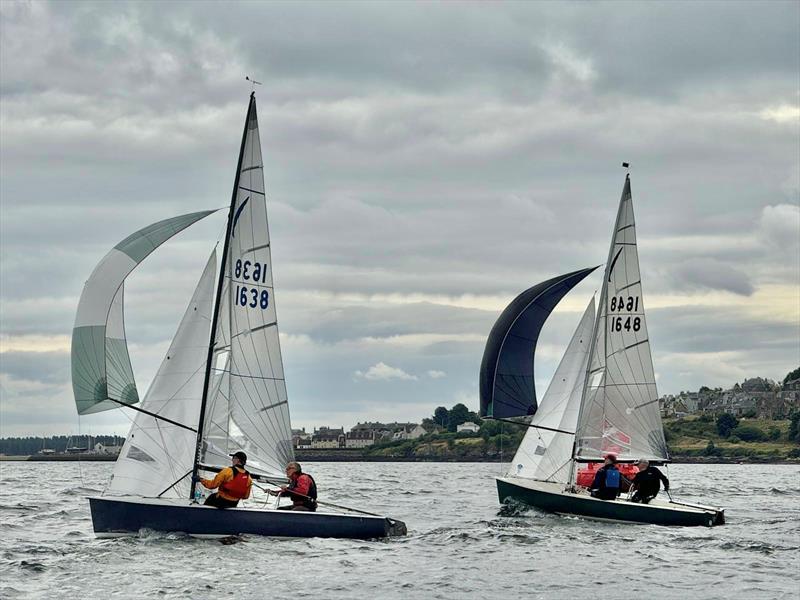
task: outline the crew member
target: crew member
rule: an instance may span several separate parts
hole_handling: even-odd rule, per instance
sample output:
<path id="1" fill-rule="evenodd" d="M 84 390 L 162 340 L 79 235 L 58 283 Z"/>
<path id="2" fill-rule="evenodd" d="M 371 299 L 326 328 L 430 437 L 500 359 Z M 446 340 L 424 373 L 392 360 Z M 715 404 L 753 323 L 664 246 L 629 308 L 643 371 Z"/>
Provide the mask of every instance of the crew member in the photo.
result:
<path id="1" fill-rule="evenodd" d="M 231 455 L 232 466 L 222 469 L 213 480 L 198 478 L 199 483 L 208 489 L 218 489 L 218 491 L 212 494 L 205 500 L 204 504 L 221 508 L 232 508 L 237 506 L 239 501 L 250 497 L 252 482 L 252 478 L 245 468 L 247 457 L 244 452 L 239 451 Z"/>
<path id="2" fill-rule="evenodd" d="M 289 462 L 286 468 L 286 474 L 289 479 L 289 484 L 286 486 L 282 486 L 280 490 L 272 490 L 270 493 L 274 495 L 286 495 L 292 499 L 292 505 L 288 506 L 279 507 L 279 510 L 308 511 L 316 511 L 317 507 L 317 487 L 313 478 L 309 475 L 303 472 L 300 464 L 296 462 Z"/>
<path id="3" fill-rule="evenodd" d="M 633 480 L 632 487 L 634 493 L 631 499 L 632 502 L 648 503 L 659 493 L 661 481 L 663 482 L 665 491 L 669 491 L 669 481 L 665 475 L 657 468 L 649 465 L 649 461 L 643 458 L 638 461 L 639 472 L 635 476 Z"/>
<path id="4" fill-rule="evenodd" d="M 622 476 L 616 466 L 617 458 L 615 454 L 607 454 L 604 461 L 604 466 L 598 469 L 590 488 L 590 492 L 593 497 L 605 500 L 613 500 L 617 498 L 619 494 L 622 481 Z"/>

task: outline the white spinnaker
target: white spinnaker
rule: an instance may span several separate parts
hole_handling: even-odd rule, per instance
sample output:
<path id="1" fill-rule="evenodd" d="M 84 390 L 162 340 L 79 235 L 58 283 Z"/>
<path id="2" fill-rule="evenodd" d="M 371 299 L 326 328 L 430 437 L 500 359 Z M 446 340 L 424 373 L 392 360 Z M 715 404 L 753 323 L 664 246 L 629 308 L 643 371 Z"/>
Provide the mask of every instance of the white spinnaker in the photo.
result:
<path id="1" fill-rule="evenodd" d="M 248 468 L 256 472 L 282 476 L 287 462 L 293 459 L 290 420 L 276 315 L 262 160 L 255 101 L 252 97 L 248 116 L 230 237 L 227 264 L 223 266 L 225 291 L 220 307 L 216 346 L 218 358 L 215 367 L 217 392 L 208 396 L 201 460 L 204 464 L 228 464 L 228 454 L 242 449 L 248 456 Z"/>
<path id="2" fill-rule="evenodd" d="M 213 251 L 167 353 L 143 401 L 143 409 L 194 428 L 198 425 L 207 356 L 217 259 Z M 163 497 L 188 497 L 196 440 L 196 433 L 140 412 L 136 416 L 131 429 L 117 461 L 106 493 L 112 495 L 132 495 L 152 497 L 160 494 L 176 481 L 181 480 L 164 493 Z"/>
<path id="3" fill-rule="evenodd" d="M 635 231 L 635 222 L 629 178 L 626 179 L 616 221 L 600 299 L 598 318 L 577 432 L 576 457 L 601 461 L 604 454 L 614 452 L 622 459 L 645 458 L 656 460 L 669 459 L 664 437 L 645 315 Z"/>
<path id="4" fill-rule="evenodd" d="M 537 411 L 530 424 L 574 433 L 577 422 L 595 319 L 595 305 L 593 297 L 583 315 L 540 403 Z M 508 474 L 539 480 L 567 483 L 570 477 L 574 435 L 530 427 L 527 431 L 511 463 Z"/>

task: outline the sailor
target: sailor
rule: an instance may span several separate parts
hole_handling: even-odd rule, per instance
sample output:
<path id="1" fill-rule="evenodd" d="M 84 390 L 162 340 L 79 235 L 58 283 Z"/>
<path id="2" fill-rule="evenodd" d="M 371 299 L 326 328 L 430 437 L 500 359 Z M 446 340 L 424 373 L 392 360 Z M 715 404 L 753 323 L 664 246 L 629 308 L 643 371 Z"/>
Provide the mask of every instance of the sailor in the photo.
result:
<path id="1" fill-rule="evenodd" d="M 317 488 L 313 477 L 303 472 L 300 464 L 296 462 L 289 462 L 286 468 L 286 474 L 289 479 L 289 484 L 286 486 L 282 486 L 280 490 L 272 490 L 269 494 L 276 495 L 286 495 L 290 497 L 292 501 L 292 505 L 279 507 L 279 510 L 308 511 L 314 512 L 317 508 Z"/>
<path id="2" fill-rule="evenodd" d="M 615 454 L 606 454 L 604 462 L 604 466 L 597 471 L 590 489 L 590 493 L 593 497 L 605 500 L 615 500 L 619 494 L 622 481 L 622 476 L 616 466 L 617 458 Z"/>
<path id="3" fill-rule="evenodd" d="M 220 488 L 205 500 L 204 504 L 220 508 L 232 508 L 237 506 L 239 501 L 250 497 L 252 482 L 252 478 L 245 468 L 247 457 L 244 452 L 239 451 L 231 455 L 232 466 L 222 469 L 213 480 L 198 478 L 199 483 L 208 489 Z"/>
<path id="4" fill-rule="evenodd" d="M 665 491 L 669 491 L 669 481 L 665 475 L 657 468 L 649 465 L 649 461 L 643 458 L 638 461 L 639 472 L 635 476 L 632 483 L 632 489 L 635 490 L 631 500 L 633 502 L 648 503 L 659 493 L 661 481 L 663 482 Z"/>

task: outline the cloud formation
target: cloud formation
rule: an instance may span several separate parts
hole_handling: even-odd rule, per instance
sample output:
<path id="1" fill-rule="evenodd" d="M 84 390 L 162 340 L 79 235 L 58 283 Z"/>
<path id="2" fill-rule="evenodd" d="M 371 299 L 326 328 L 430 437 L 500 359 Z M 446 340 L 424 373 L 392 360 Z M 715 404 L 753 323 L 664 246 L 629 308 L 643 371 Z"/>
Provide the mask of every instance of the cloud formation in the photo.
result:
<path id="1" fill-rule="evenodd" d="M 75 429 L 69 379 L 69 336 L 81 287 L 98 260 L 131 231 L 166 217 L 228 204 L 247 97 L 246 73 L 265 83 L 256 90 L 265 166 L 278 312 L 293 422 L 298 425 L 423 418 L 436 406 L 462 400 L 477 409 L 477 374 L 486 335 L 501 310 L 520 291 L 548 277 L 605 261 L 623 176 L 618 163 L 630 161 L 643 284 L 660 392 L 669 393 L 702 385 L 729 385 L 744 374 L 778 378 L 800 363 L 800 145 L 797 75 L 800 70 L 799 6 L 796 2 L 674 3 L 574 6 L 568 3 L 449 5 L 289 3 L 163 4 L 158 3 L 0 2 L 0 436 Z M 212 246 L 223 230 L 224 214 L 187 229 L 146 260 L 126 283 L 126 326 L 139 388 L 145 390 L 163 355 Z M 537 387 L 544 389 L 585 305 L 600 283 L 599 275 L 576 287 L 547 322 L 536 358 Z M 129 418 L 116 411 L 83 419 L 88 426 L 124 434 Z M 369 380 L 394 369 L 407 376 Z"/>
<path id="2" fill-rule="evenodd" d="M 364 372 L 359 370 L 355 371 L 354 375 L 357 380 L 360 379 L 371 381 L 411 380 L 417 381 L 418 377 L 410 374 L 399 368 L 392 367 L 382 362 L 378 363 L 370 367 Z"/>

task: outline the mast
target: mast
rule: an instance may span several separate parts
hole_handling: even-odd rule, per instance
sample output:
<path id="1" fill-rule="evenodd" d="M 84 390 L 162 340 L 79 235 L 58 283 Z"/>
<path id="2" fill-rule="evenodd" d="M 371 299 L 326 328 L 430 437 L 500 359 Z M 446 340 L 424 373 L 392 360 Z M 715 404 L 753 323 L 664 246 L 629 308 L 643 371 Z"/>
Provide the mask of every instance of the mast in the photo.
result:
<path id="1" fill-rule="evenodd" d="M 216 295 L 210 335 L 205 374 L 197 434 L 197 438 L 193 463 L 192 478 L 189 498 L 193 498 L 196 490 L 197 483 L 196 479 L 202 446 L 203 427 L 210 383 L 213 357 L 216 341 L 216 334 L 227 262 L 233 218 L 237 200 L 237 195 L 250 117 L 255 103 L 255 94 L 253 90 L 250 96 L 249 104 L 244 124 L 243 132 L 228 217 Z"/>
<path id="2" fill-rule="evenodd" d="M 599 304 L 592 335 L 583 389 L 576 427 L 575 437 L 573 441 L 572 460 L 573 464 L 569 481 L 569 485 L 574 485 L 576 476 L 576 463 L 575 459 L 577 450 L 578 428 L 582 420 L 587 393 L 591 381 L 592 369 L 592 360 L 595 350 L 601 317 L 607 317 L 607 291 L 609 278 L 613 260 L 613 254 L 616 243 L 616 237 L 622 215 L 623 207 L 626 197 L 630 195 L 629 171 L 626 175 L 622 196 L 620 200 L 613 230 L 611 243 L 604 271 L 604 275 Z M 603 369 L 606 369 L 607 351 L 607 330 L 604 334 L 604 358 Z M 623 163 L 624 168 L 628 168 L 628 163 Z M 603 384 L 607 383 L 604 378 Z"/>

